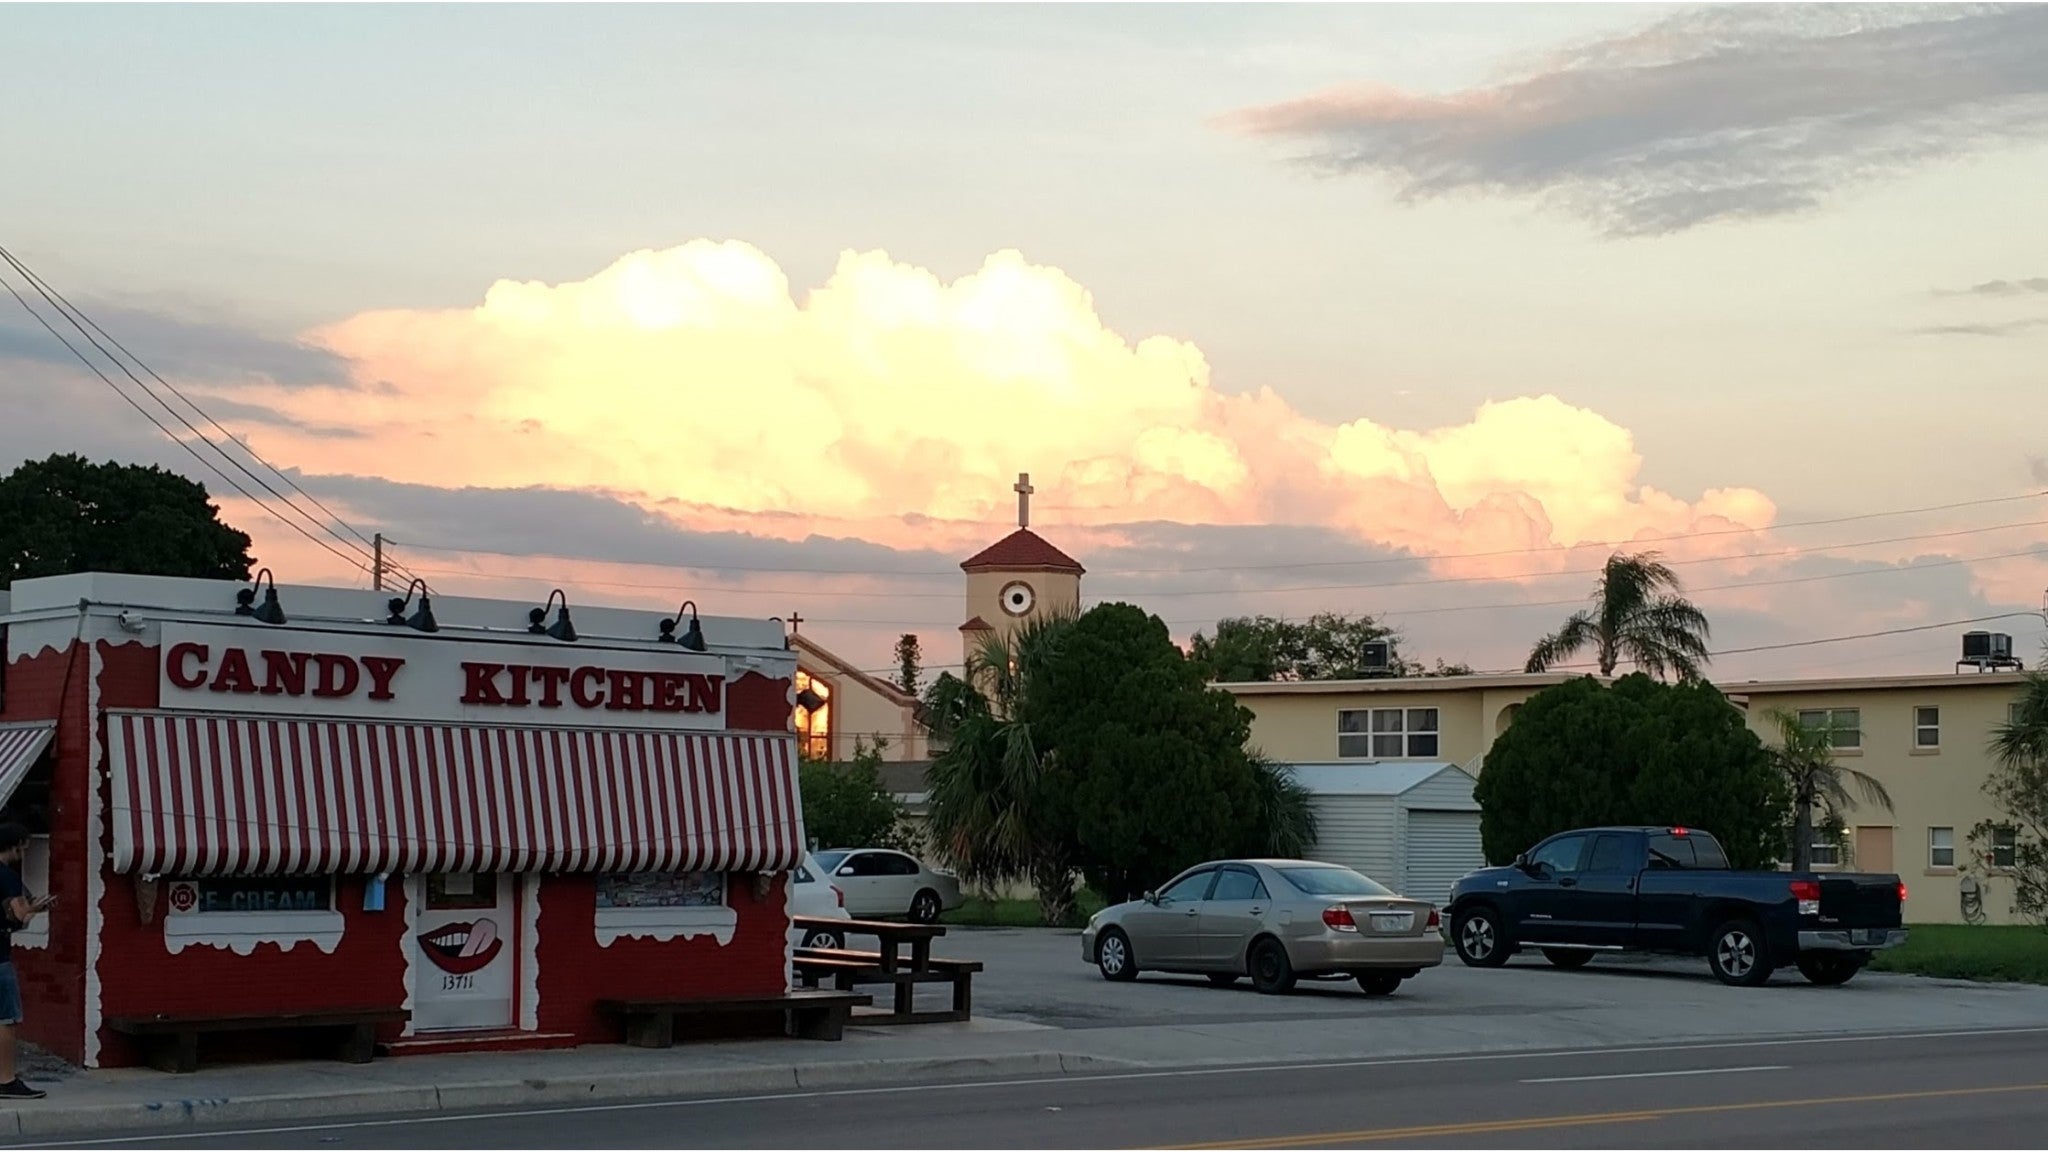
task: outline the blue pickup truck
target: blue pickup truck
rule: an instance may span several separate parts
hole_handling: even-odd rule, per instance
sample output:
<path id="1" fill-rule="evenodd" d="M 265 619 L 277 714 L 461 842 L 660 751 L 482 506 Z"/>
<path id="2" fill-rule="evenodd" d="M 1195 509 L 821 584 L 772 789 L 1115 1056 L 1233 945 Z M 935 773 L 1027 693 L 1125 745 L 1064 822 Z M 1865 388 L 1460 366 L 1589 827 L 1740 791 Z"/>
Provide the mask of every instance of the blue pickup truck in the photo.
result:
<path id="1" fill-rule="evenodd" d="M 1838 985 L 1850 980 L 1878 951 L 1905 942 L 1901 910 L 1908 891 L 1897 875 L 1731 870 L 1721 844 L 1706 832 L 1678 827 L 1605 827 L 1562 832 L 1542 841 L 1509 865 L 1471 872 L 1454 886 L 1448 916 L 1452 944 L 1466 966 L 1499 967 L 1520 949 L 1537 949 L 1558 968 L 1580 968 L 1600 953 L 1635 951 L 1704 956 L 1717 979 L 1729 985 L 1760 986 L 1780 967 L 1793 965 L 1813 984 Z"/>

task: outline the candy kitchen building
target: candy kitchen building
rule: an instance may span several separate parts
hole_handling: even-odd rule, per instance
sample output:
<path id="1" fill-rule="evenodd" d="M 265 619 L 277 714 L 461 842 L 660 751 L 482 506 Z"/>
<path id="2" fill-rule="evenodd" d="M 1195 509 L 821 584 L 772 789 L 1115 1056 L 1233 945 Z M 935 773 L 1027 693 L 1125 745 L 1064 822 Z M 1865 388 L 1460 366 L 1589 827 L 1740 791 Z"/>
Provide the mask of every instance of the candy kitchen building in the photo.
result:
<path id="1" fill-rule="evenodd" d="M 32 891 L 55 894 L 56 909 L 13 940 L 27 1007 L 26 1038 L 88 1067 L 138 1063 L 136 1041 L 109 1023 L 158 1013 L 239 1015 L 403 1009 L 379 1038 L 393 1053 L 618 1041 L 620 1025 L 598 1013 L 598 1000 L 773 995 L 790 987 L 784 881 L 803 849 L 792 718 L 796 661 L 779 622 L 574 606 L 559 591 L 544 604 L 313 587 L 83 574 L 21 581 L 0 596 L 0 805 L 34 833 L 23 872 Z"/>

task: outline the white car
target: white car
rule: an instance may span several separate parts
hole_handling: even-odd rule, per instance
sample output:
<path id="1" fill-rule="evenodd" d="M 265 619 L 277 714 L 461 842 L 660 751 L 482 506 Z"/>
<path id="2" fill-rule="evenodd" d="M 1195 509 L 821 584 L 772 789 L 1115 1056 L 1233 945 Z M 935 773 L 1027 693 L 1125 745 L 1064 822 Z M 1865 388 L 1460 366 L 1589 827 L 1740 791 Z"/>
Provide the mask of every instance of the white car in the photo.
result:
<path id="1" fill-rule="evenodd" d="M 791 917 L 804 916 L 820 918 L 850 919 L 841 889 L 825 879 L 829 870 L 816 859 L 807 853 L 804 860 L 791 874 L 791 882 L 788 886 L 788 912 Z M 847 934 L 817 929 L 801 930 L 792 925 L 788 932 L 791 947 L 844 948 Z"/>
<path id="2" fill-rule="evenodd" d="M 964 899 L 957 877 L 948 872 L 932 869 L 905 853 L 891 849 L 869 848 L 819 851 L 814 858 L 827 869 L 832 882 L 844 893 L 846 911 L 853 917 L 904 916 L 917 923 L 934 923 L 943 911 L 959 907 Z"/>

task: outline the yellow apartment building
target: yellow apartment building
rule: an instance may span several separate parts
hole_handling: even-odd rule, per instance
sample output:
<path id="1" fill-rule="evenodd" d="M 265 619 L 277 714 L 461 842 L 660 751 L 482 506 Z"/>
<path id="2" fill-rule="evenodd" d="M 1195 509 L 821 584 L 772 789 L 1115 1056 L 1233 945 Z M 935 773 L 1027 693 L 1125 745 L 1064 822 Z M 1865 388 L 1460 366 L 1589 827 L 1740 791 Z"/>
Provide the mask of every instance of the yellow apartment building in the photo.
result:
<path id="1" fill-rule="evenodd" d="M 1998 872 L 2010 849 L 1972 868 L 1969 829 L 1996 814 L 1982 788 L 1995 762 L 1987 747 L 1995 729 L 2008 721 L 2024 678 L 2016 672 L 1750 682 L 1721 686 L 1767 743 L 1776 739 L 1770 712 L 1781 708 L 1828 730 L 1840 760 L 1880 780 L 1893 799 L 1895 812 L 1863 804 L 1843 814 L 1851 833 L 1841 850 L 1824 844 L 1818 867 L 1898 872 L 1909 886 L 1908 918 L 1915 922 L 2012 922 L 2010 882 Z M 1252 739 L 1261 751 L 1281 762 L 1316 765 L 1324 776 L 1336 764 L 1450 763 L 1478 776 L 1488 748 L 1531 694 L 1571 678 L 1563 674 L 1219 684 L 1254 713 Z"/>

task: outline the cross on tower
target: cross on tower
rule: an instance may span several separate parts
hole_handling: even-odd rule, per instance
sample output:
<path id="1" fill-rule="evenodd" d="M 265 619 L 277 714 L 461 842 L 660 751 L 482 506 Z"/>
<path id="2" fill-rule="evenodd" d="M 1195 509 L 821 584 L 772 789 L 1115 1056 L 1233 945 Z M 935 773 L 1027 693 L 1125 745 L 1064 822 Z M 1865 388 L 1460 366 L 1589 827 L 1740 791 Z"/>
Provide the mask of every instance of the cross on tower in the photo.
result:
<path id="1" fill-rule="evenodd" d="M 799 612 L 793 611 L 789 619 L 792 634 L 799 633 L 801 624 L 803 619 Z"/>
<path id="2" fill-rule="evenodd" d="M 1028 473 L 1020 473 L 1016 484 L 1012 488 L 1018 495 L 1018 522 L 1020 528 L 1029 528 L 1029 499 L 1035 490 L 1030 483 Z"/>

